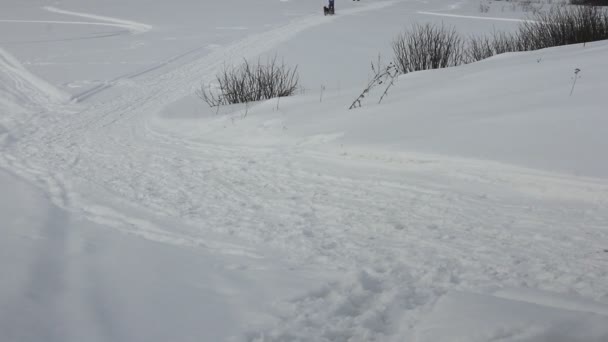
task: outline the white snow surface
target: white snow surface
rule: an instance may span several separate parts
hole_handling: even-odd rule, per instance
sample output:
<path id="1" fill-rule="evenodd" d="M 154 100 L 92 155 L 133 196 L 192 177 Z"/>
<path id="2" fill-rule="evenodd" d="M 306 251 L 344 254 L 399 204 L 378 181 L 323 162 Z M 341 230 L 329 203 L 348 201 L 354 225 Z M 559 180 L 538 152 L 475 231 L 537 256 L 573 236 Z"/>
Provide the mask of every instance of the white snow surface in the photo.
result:
<path id="1" fill-rule="evenodd" d="M 608 85 L 608 41 L 503 55 L 465 66 L 402 75 L 381 104 L 373 91 L 358 109 L 347 110 L 370 77 L 369 63 L 379 55 L 388 61 L 391 38 L 415 21 L 451 24 L 464 35 L 512 29 L 527 16 L 518 7 L 492 2 L 489 13 L 480 13 L 478 1 L 336 1 L 337 16 L 325 17 L 320 11 L 323 1 L 93 0 L 4 0 L 0 7 L 0 341 L 608 341 L 608 134 L 608 112 L 604 93 Z M 224 65 L 275 55 L 299 67 L 302 89 L 296 96 L 212 109 L 194 95 L 194 89 L 211 80 Z"/>

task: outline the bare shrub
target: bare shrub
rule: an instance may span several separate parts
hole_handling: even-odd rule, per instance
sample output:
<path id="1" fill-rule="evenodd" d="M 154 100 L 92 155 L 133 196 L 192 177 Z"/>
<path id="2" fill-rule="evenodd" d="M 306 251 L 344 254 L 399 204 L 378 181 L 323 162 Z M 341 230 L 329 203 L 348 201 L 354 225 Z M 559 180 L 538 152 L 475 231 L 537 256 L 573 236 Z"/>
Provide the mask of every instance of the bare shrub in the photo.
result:
<path id="1" fill-rule="evenodd" d="M 509 52 L 520 51 L 519 43 L 516 35 L 504 32 L 495 31 L 492 36 L 471 36 L 469 39 L 467 48 L 465 52 L 466 56 L 466 62 L 469 63 L 479 61 L 493 56 L 499 54 Z"/>
<path id="2" fill-rule="evenodd" d="M 530 0 L 521 0 L 523 1 L 519 1 L 518 3 L 522 11 L 526 13 L 531 12 L 535 12 L 536 8 L 535 4 Z"/>
<path id="3" fill-rule="evenodd" d="M 362 100 L 368 96 L 373 89 L 381 85 L 384 85 L 384 89 L 378 101 L 379 105 L 387 95 L 389 90 L 394 84 L 400 72 L 394 62 L 390 62 L 386 67 L 383 66 L 379 55 L 377 64 L 371 63 L 371 68 L 374 76 L 372 78 L 368 83 L 366 87 L 354 101 L 350 106 L 349 109 L 359 108 L 362 107 Z"/>
<path id="4" fill-rule="evenodd" d="M 416 71 L 449 67 L 482 60 L 501 53 L 536 50 L 550 47 L 589 42 L 608 39 L 608 9 L 592 6 L 580 6 L 558 5 L 545 12 L 539 9 L 532 15 L 530 20 L 525 21 L 520 24 L 518 30 L 513 33 L 495 31 L 492 36 L 472 36 L 465 42 L 453 28 L 448 28 L 431 24 L 420 25 L 416 24 L 408 31 L 399 35 L 392 43 L 395 64 L 400 73 L 406 73 Z M 532 5 L 532 1 L 528 0 L 525 4 Z"/>
<path id="5" fill-rule="evenodd" d="M 459 65 L 463 63 L 465 59 L 464 49 L 465 45 L 463 40 L 453 27 L 447 28 L 444 25 L 438 26 L 429 23 L 423 25 L 417 24 L 413 25 L 411 29 L 397 36 L 392 43 L 395 58 L 394 62 L 400 72 L 404 74 L 410 72 L 416 71 L 442 68 Z"/>
<path id="6" fill-rule="evenodd" d="M 279 62 L 276 56 L 270 58 L 263 64 L 259 59 L 257 64 L 252 64 L 245 59 L 240 66 L 234 67 L 226 67 L 216 75 L 216 84 L 214 89 L 210 84 L 203 84 L 198 91 L 195 93 L 210 106 L 214 107 L 222 105 L 252 102 L 277 97 L 281 97 L 293 95 L 297 91 L 299 79 L 297 72 L 297 66 L 293 68 L 288 67 L 283 61 Z"/>
<path id="7" fill-rule="evenodd" d="M 499 54 L 507 52 L 526 51 L 564 45 L 589 42 L 608 39 L 608 10 L 597 7 L 583 6 L 571 7 L 557 6 L 546 12 L 538 12 L 530 20 L 523 22 L 515 33 L 495 32 L 493 36 L 474 36 L 470 38 L 466 51 L 466 62 L 475 62 Z"/>
<path id="8" fill-rule="evenodd" d="M 518 29 L 517 36 L 520 51 L 541 49 L 549 47 L 581 43 L 590 42 L 600 40 L 608 39 L 608 11 L 600 7 L 588 6 L 574 6 L 572 7 L 554 7 L 550 10 L 546 12 L 539 12 L 533 17 L 534 21 L 527 21 L 522 23 Z"/>
<path id="9" fill-rule="evenodd" d="M 490 9 L 490 6 L 486 3 L 480 2 L 479 7 L 479 12 L 484 13 L 488 13 Z"/>
<path id="10" fill-rule="evenodd" d="M 578 5 L 597 6 L 608 6 L 608 0 L 570 0 L 570 3 L 573 5 Z"/>
<path id="11" fill-rule="evenodd" d="M 466 59 L 468 63 L 482 60 L 490 57 L 496 54 L 493 48 L 493 42 L 489 36 L 471 36 L 469 40 L 469 44 L 466 50 Z"/>

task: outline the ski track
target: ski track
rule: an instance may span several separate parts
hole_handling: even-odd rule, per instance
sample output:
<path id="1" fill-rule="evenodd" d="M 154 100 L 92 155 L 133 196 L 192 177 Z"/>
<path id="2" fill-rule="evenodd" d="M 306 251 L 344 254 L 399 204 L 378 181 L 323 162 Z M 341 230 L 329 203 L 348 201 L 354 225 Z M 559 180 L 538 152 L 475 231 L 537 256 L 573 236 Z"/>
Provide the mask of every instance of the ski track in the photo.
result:
<path id="1" fill-rule="evenodd" d="M 13 132 L 22 131 L 20 132 L 36 130 L 41 127 L 30 124 L 36 114 L 48 110 L 61 110 L 63 106 L 69 99 L 69 95 L 61 91 L 42 79 L 31 73 L 14 57 L 5 50 L 0 47 L 0 111 L 3 113 L 0 116 L 0 127 L 4 127 L 3 131 L 0 131 L 0 146 L 11 142 L 13 138 Z"/>
<path id="2" fill-rule="evenodd" d="M 18 99 L 19 101 L 11 100 L 15 103 L 32 103 L 39 106 L 44 107 L 54 104 L 60 104 L 68 99 L 68 95 L 55 88 L 55 87 L 31 73 L 14 57 L 0 47 L 0 75 L 3 79 L 2 81 L 3 91 L 0 95 L 4 97 L 8 94 Z"/>
<path id="3" fill-rule="evenodd" d="M 399 330 L 413 329 L 420 315 L 430 309 L 435 301 L 449 289 L 479 290 L 494 286 L 530 287 L 550 291 L 576 293 L 605 302 L 608 273 L 601 251 L 608 236 L 608 185 L 604 180 L 571 178 L 480 161 L 429 159 L 406 155 L 401 159 L 371 151 L 356 151 L 345 156 L 337 152 L 316 150 L 314 140 L 302 145 L 263 148 L 221 145 L 198 139 L 188 139 L 154 122 L 154 114 L 164 105 L 191 93 L 198 84 L 212 79 L 216 70 L 227 61 L 256 56 L 309 28 L 339 19 L 311 15 L 221 48 L 197 60 L 153 76 L 139 73 L 135 87 L 123 89 L 118 97 L 104 102 L 90 101 L 57 109 L 56 102 L 64 98 L 33 78 L 7 54 L 0 50 L 0 75 L 9 79 L 19 91 L 12 95 L 46 114 L 29 118 L 28 125 L 12 126 L 16 141 L 0 146 L 0 165 L 48 191 L 54 203 L 84 217 L 151 240 L 262 258 L 246 248 L 208 241 L 203 233 L 213 231 L 285 249 L 296 266 L 313 265 L 347 274 L 331 284 L 279 305 L 282 320 L 267 332 L 251 331 L 249 341 L 315 340 L 384 340 Z M 144 219 L 133 217 L 95 202 L 101 197 L 116 205 L 137 205 L 151 212 L 150 217 L 175 218 L 188 226 L 168 231 Z M 392 1 L 371 4 L 339 13 L 345 16 L 392 5 Z M 130 25 L 125 21 L 46 7 L 51 11 Z M 91 92 L 79 98 L 91 100 Z"/>
<path id="4" fill-rule="evenodd" d="M 157 70 L 166 66 L 182 58 L 207 48 L 207 44 L 203 46 L 197 47 L 169 58 L 165 60 L 146 67 L 146 68 L 125 74 L 86 90 L 71 97 L 72 102 L 82 102 L 116 85 L 123 81 L 133 79 Z"/>
<path id="5" fill-rule="evenodd" d="M 4 19 L 0 19 L 0 23 L 25 23 L 48 24 L 73 25 L 84 25 L 105 26 L 116 27 L 129 30 L 130 32 L 134 30 L 132 25 L 98 22 L 71 21 L 64 21 L 42 20 L 18 20 Z"/>
<path id="6" fill-rule="evenodd" d="M 487 17 L 483 16 L 458 15 L 458 14 L 443 13 L 423 11 L 416 12 L 419 14 L 436 16 L 451 17 L 467 19 L 484 20 L 500 21 L 519 22 L 533 22 L 533 20 L 520 19 L 514 18 Z"/>
<path id="7" fill-rule="evenodd" d="M 50 6 L 46 6 L 42 8 L 50 12 L 55 13 L 97 20 L 104 22 L 109 26 L 114 26 L 129 29 L 132 33 L 139 34 L 144 33 L 151 30 L 153 26 L 142 23 L 110 17 L 86 13 L 65 10 Z M 92 24 L 101 25 L 101 23 L 87 23 Z"/>

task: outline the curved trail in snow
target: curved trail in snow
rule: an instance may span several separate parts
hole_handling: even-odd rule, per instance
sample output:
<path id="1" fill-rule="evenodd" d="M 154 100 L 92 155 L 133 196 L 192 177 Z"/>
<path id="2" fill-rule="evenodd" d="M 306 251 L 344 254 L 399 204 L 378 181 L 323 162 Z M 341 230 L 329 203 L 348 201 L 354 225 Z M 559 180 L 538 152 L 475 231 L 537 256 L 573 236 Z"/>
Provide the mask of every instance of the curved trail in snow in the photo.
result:
<path id="1" fill-rule="evenodd" d="M 50 12 L 55 13 L 91 19 L 98 20 L 106 23 L 101 23 L 89 22 L 88 24 L 96 25 L 100 25 L 113 26 L 127 29 L 134 33 L 138 34 L 146 32 L 151 30 L 152 26 L 134 21 L 126 20 L 117 18 L 98 15 L 87 13 L 78 12 L 65 10 L 50 6 L 45 6 L 44 9 Z"/>
<path id="2" fill-rule="evenodd" d="M 19 101 L 13 102 L 36 104 L 43 107 L 46 107 L 52 104 L 59 104 L 66 101 L 69 97 L 67 94 L 59 90 L 44 80 L 28 71 L 19 61 L 5 50 L 0 47 L 0 76 L 7 79 L 1 83 L 4 89 L 0 96 L 5 96 L 6 92 L 16 97 L 21 97 Z"/>
<path id="3" fill-rule="evenodd" d="M 468 19 L 483 20 L 499 21 L 518 22 L 533 22 L 533 20 L 520 19 L 514 18 L 489 17 L 481 16 L 461 15 L 457 14 L 445 13 L 435 12 L 421 11 L 416 12 L 419 14 L 436 16 L 449 17 Z"/>
<path id="4" fill-rule="evenodd" d="M 238 253 L 256 258 L 256 254 L 238 246 L 214 245 L 204 234 L 210 231 L 284 249 L 295 266 L 312 266 L 347 274 L 336 282 L 286 303 L 282 321 L 264 337 L 268 340 L 283 340 L 300 335 L 312 341 L 332 337 L 336 326 L 345 340 L 364 336 L 381 341 L 400 327 L 412 327 L 447 289 L 459 288 L 480 290 L 498 284 L 533 287 L 551 291 L 575 291 L 592 297 L 604 292 L 608 275 L 604 262 L 588 251 L 604 248 L 608 184 L 602 181 L 563 178 L 535 171 L 484 162 L 422 156 L 384 157 L 381 153 L 360 151 L 343 157 L 338 151 L 322 151 L 296 145 L 268 147 L 230 146 L 207 141 L 200 137 L 186 137 L 156 121 L 158 109 L 191 93 L 194 86 L 212 79 L 223 63 L 254 57 L 310 28 L 336 20 L 314 14 L 220 48 L 199 59 L 154 76 L 142 74 L 116 98 L 100 102 L 89 96 L 83 104 L 70 106 L 59 112 L 52 112 L 47 105 L 33 97 L 27 100 L 48 111 L 32 120 L 33 129 L 20 131 L 16 142 L 0 148 L 0 166 L 14 170 L 47 189 L 55 203 L 90 220 L 158 242 L 186 246 L 204 246 L 220 253 Z M 148 217 L 176 219 L 188 226 L 168 229 L 122 210 L 134 207 L 150 213 Z M 389 6 L 395 2 L 379 2 L 339 13 L 345 16 Z M 573 201 L 552 200 L 545 187 L 573 195 Z M 597 207 L 591 211 L 584 205 L 587 198 L 593 198 Z M 586 239 L 572 239 L 572 226 Z M 28 78 L 22 73 L 16 72 L 13 82 Z M 482 197 L 477 190 L 481 186 L 487 191 Z"/>
<path id="5" fill-rule="evenodd" d="M 162 107 L 192 93 L 195 88 L 202 83 L 210 82 L 215 76 L 215 72 L 223 66 L 232 62 L 257 56 L 290 39 L 299 33 L 313 27 L 329 23 L 340 18 L 328 18 L 314 14 L 293 21 L 285 25 L 269 31 L 249 36 L 237 42 L 215 50 L 206 56 L 150 79 L 142 78 L 136 89 L 117 98 L 102 104 L 92 104 L 90 109 L 85 110 L 74 117 L 75 122 L 67 126 L 67 132 L 52 135 L 60 138 L 66 134 L 74 135 L 78 131 L 111 125 L 127 115 L 132 115 Z M 384 1 L 342 11 L 341 16 L 352 15 L 393 5 L 396 1 Z M 74 100 L 79 101 L 95 94 L 97 89 Z"/>
<path id="6" fill-rule="evenodd" d="M 3 135 L 7 135 L 14 131 L 37 129 L 29 123 L 35 113 L 41 111 L 60 110 L 69 99 L 69 95 L 56 88 L 44 80 L 33 74 L 28 70 L 14 57 L 5 50 L 0 47 L 0 114 L 0 135 L 0 147 Z"/>
<path id="7" fill-rule="evenodd" d="M 0 23 L 27 23 L 46 24 L 50 24 L 73 25 L 86 25 L 103 26 L 116 27 L 131 30 L 134 28 L 129 25 L 109 23 L 99 22 L 72 21 L 40 20 L 18 20 L 0 19 Z"/>
<path id="8" fill-rule="evenodd" d="M 101 26 L 121 28 L 130 32 L 133 34 L 139 34 L 147 32 L 151 30 L 152 26 L 142 23 L 110 17 L 102 16 L 86 13 L 68 11 L 49 6 L 42 7 L 49 12 L 85 18 L 99 20 L 98 22 L 88 21 L 73 21 L 51 20 L 37 20 L 15 19 L 0 19 L 0 23 L 32 24 L 48 24 L 71 25 L 84 25 Z"/>

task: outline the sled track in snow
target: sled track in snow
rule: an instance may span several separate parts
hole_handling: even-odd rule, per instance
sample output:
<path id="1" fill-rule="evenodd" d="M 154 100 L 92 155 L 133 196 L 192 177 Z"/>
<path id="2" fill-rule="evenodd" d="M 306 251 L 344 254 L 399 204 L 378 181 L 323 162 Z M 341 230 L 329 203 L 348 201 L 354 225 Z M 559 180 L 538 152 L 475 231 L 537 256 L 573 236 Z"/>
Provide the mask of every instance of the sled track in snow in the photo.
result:
<path id="1" fill-rule="evenodd" d="M 91 104 L 91 108 L 79 113 L 76 117 L 80 126 L 72 127 L 71 133 L 85 129 L 103 127 L 111 124 L 119 120 L 126 115 L 134 115 L 161 107 L 193 92 L 201 83 L 210 81 L 215 77 L 215 73 L 224 65 L 239 61 L 243 58 L 251 58 L 259 55 L 269 50 L 273 47 L 312 27 L 328 23 L 339 18 L 327 18 L 314 14 L 294 21 L 276 29 L 250 36 L 240 41 L 215 50 L 208 55 L 202 58 L 155 77 L 140 79 L 137 86 L 133 91 L 119 97 L 104 104 Z M 367 11 L 379 9 L 392 5 L 396 1 L 383 1 L 341 12 L 341 16 L 358 14 Z M 91 91 L 76 97 L 76 101 L 84 100 L 107 88 L 107 87 Z M 148 70 L 126 77 L 131 78 L 147 73 L 152 70 Z"/>
<path id="2" fill-rule="evenodd" d="M 41 127 L 31 123 L 34 119 L 34 113 L 56 110 L 61 110 L 63 106 L 69 99 L 69 95 L 64 93 L 42 79 L 31 73 L 14 57 L 2 48 L 0 48 L 0 127 L 4 127 L 4 132 L 0 132 L 0 152 L 2 145 L 2 134 L 12 135 L 14 131 L 22 133 L 37 130 Z"/>
<path id="3" fill-rule="evenodd" d="M 479 16 L 463 15 L 448 13 L 435 12 L 421 11 L 416 12 L 419 14 L 435 16 L 449 17 L 458 18 L 468 19 L 481 20 L 500 21 L 517 22 L 535 22 L 532 20 L 521 19 L 513 18 L 489 17 L 483 16 Z"/>
<path id="4" fill-rule="evenodd" d="M 85 110 L 78 110 L 78 106 L 56 114 L 36 116 L 28 125 L 35 128 L 23 128 L 26 135 L 13 150 L 7 150 L 3 165 L 18 169 L 25 176 L 29 170 L 31 180 L 38 184 L 56 184 L 59 180 L 72 179 L 63 173 L 78 174 L 73 168 L 84 165 L 91 169 L 111 150 L 118 151 L 136 148 L 135 141 L 121 141 L 120 131 L 127 130 L 125 137 L 130 136 L 131 130 L 144 120 L 142 116 L 153 114 L 164 105 L 191 93 L 201 82 L 208 81 L 223 64 L 245 57 L 254 57 L 280 43 L 309 28 L 330 22 L 338 18 L 326 18 L 315 14 L 298 19 L 278 28 L 248 37 L 233 44 L 215 50 L 209 55 L 154 77 L 146 77 L 145 72 L 134 75 L 139 77 L 134 87 L 125 91 L 118 97 L 106 102 L 88 102 Z M 384 1 L 343 11 L 341 15 L 351 15 L 392 5 L 395 1 Z M 67 190 L 58 192 L 56 204 L 64 206 L 68 203 L 84 206 L 78 200 L 70 201 L 65 199 L 79 196 Z M 113 19 L 74 12 L 52 9 L 52 11 L 98 19 L 117 21 Z M 109 186 L 98 179 L 90 178 L 91 184 L 99 184 L 101 188 Z M 115 219 L 123 225 L 133 226 L 126 217 Z M 102 215 L 106 221 L 113 221 L 111 211 Z M 79 208 L 94 216 L 100 211 Z M 89 98 L 103 88 L 82 95 Z M 46 106 L 42 104 L 35 104 L 42 112 Z M 133 118 L 129 123 L 121 121 L 127 118 Z M 90 157 L 97 154 L 97 162 Z M 112 172 L 102 166 L 101 170 Z M 53 174 L 49 174 L 49 170 L 54 170 Z M 49 108 L 52 112 L 58 110 Z M 65 189 L 71 188 L 66 184 Z M 121 125 L 114 125 L 120 121 Z M 221 186 L 218 191 L 223 191 Z"/>
<path id="5" fill-rule="evenodd" d="M 151 30 L 152 26 L 142 23 L 111 17 L 103 16 L 87 13 L 78 12 L 65 10 L 50 6 L 46 6 L 42 8 L 50 12 L 55 13 L 97 20 L 103 23 L 95 22 L 81 22 L 80 24 L 102 25 L 109 26 L 113 26 L 121 28 L 127 29 L 133 33 L 138 34 L 146 32 Z"/>
<path id="6" fill-rule="evenodd" d="M 415 160 L 402 160 L 402 175 L 388 172 L 349 172 L 349 162 L 364 164 L 369 157 L 381 169 L 392 166 L 375 154 L 354 155 L 345 160 L 338 152 L 334 155 L 294 149 L 279 150 L 209 145 L 202 141 L 188 141 L 157 126 L 145 125 L 135 131 L 140 140 L 153 142 L 175 152 L 174 160 L 179 160 L 179 151 L 185 148 L 205 160 L 214 162 L 192 179 L 193 166 L 175 161 L 177 177 L 191 178 L 192 183 L 182 191 L 203 194 L 211 187 L 219 206 L 212 208 L 196 208 L 196 201 L 187 203 L 182 214 L 200 222 L 215 216 L 213 212 L 222 213 L 223 219 L 209 222 L 204 228 L 226 232 L 233 226 L 241 227 L 234 234 L 256 242 L 287 246 L 298 259 L 339 271 L 350 270 L 343 280 L 285 303 L 285 310 L 290 313 L 280 325 L 262 335 L 269 341 L 290 339 L 294 333 L 305 340 L 331 339 L 333 329 L 340 325 L 344 337 L 371 336 L 380 339 L 396 326 L 411 324 L 448 288 L 482 288 L 498 282 L 518 287 L 516 279 L 525 279 L 530 285 L 556 291 L 564 291 L 560 283 L 546 280 L 571 276 L 572 269 L 563 260 L 576 261 L 590 293 L 600 290 L 597 273 L 586 273 L 590 268 L 605 275 L 599 255 L 591 256 L 588 248 L 568 239 L 569 226 L 582 225 L 586 234 L 595 234 L 602 241 L 601 227 L 607 218 L 603 215 L 583 217 L 577 208 L 564 203 L 548 208 L 535 204 L 545 185 L 569 192 L 582 191 L 579 198 L 594 199 L 606 206 L 608 188 L 602 183 L 573 182 L 541 173 L 535 174 L 509 167 L 437 160 L 423 167 Z M 546 235 L 546 228 L 557 234 L 543 247 L 530 239 L 530 234 Z M 505 190 L 529 187 L 530 197 L 499 197 Z M 497 190 L 483 196 L 472 191 L 480 181 Z M 334 164 L 338 158 L 335 172 L 320 174 L 313 166 Z M 382 321 L 393 310 L 406 313 L 398 322 Z M 232 222 L 231 209 L 220 204 L 233 202 L 240 218 Z M 383 322 L 362 329 L 362 319 Z M 536 190 L 531 184 L 544 184 Z M 202 203 L 214 202 L 212 197 Z"/>
<path id="7" fill-rule="evenodd" d="M 15 97 L 12 99 L 7 98 L 4 100 L 16 103 L 30 104 L 41 107 L 47 107 L 64 102 L 68 99 L 68 95 L 55 88 L 55 87 L 31 73 L 21 65 L 19 61 L 2 48 L 0 48 L 0 75 L 3 79 L 2 85 L 3 85 L 1 96 Z"/>
<path id="8" fill-rule="evenodd" d="M 72 21 L 47 20 L 18 20 L 4 19 L 0 19 L 0 23 L 7 23 L 30 24 L 45 24 L 68 25 L 88 25 L 97 26 L 116 27 L 129 30 L 133 29 L 131 26 L 122 24 L 117 24 L 101 22 Z"/>

